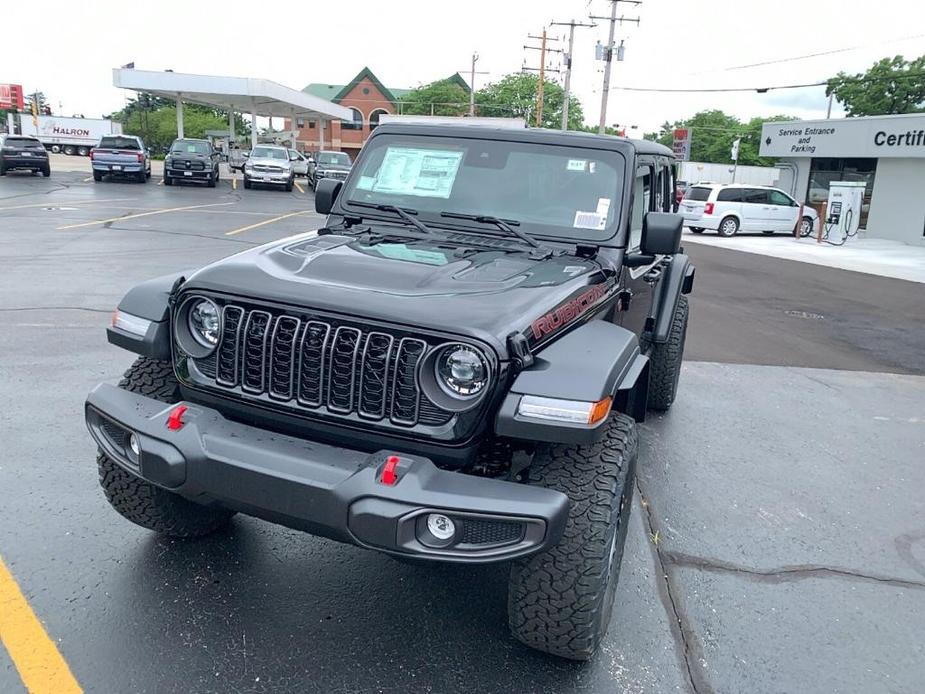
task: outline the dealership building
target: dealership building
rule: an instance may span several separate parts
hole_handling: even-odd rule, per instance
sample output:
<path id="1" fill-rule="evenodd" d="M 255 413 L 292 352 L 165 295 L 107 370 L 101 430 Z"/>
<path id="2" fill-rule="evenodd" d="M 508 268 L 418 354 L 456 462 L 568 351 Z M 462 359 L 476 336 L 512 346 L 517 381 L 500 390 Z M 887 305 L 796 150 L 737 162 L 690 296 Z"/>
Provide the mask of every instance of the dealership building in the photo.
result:
<path id="1" fill-rule="evenodd" d="M 863 182 L 865 186 L 860 220 L 867 237 L 889 239 L 925 246 L 925 114 L 901 115 L 801 121 L 771 122 L 763 124 L 760 155 L 779 158 L 778 166 L 781 170 L 780 186 L 792 193 L 795 198 L 818 207 L 827 200 L 830 183 L 837 181 Z"/>

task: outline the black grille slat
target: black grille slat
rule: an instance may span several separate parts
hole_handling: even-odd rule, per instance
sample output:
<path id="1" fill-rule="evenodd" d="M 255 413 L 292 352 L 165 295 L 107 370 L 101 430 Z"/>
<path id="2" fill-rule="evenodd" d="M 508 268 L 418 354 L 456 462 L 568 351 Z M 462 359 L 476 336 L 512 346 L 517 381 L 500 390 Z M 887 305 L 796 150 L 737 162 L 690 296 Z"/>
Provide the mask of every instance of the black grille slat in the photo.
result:
<path id="1" fill-rule="evenodd" d="M 370 332 L 367 337 L 362 358 L 360 375 L 358 413 L 362 416 L 377 419 L 381 419 L 385 416 L 388 393 L 388 379 L 392 348 L 394 340 L 390 335 L 378 332 Z"/>
<path id="2" fill-rule="evenodd" d="M 266 386 L 265 372 L 268 335 L 270 331 L 271 315 L 263 311 L 252 311 L 247 318 L 242 339 L 241 374 L 242 386 L 244 390 L 255 393 L 260 393 L 264 391 Z"/>
<path id="3" fill-rule="evenodd" d="M 340 325 L 336 330 L 330 344 L 328 356 L 328 390 L 327 405 L 329 409 L 336 412 L 347 413 L 352 412 L 354 408 L 354 395 L 357 355 L 360 347 L 362 335 L 361 331 L 355 328 Z"/>
<path id="4" fill-rule="evenodd" d="M 516 523 L 486 520 L 466 519 L 463 524 L 463 528 L 460 540 L 460 544 L 485 545 L 497 545 L 513 543 L 520 540 L 524 535 L 524 523 Z"/>
<path id="5" fill-rule="evenodd" d="M 411 338 L 405 338 L 400 341 L 396 357 L 396 364 L 392 392 L 391 414 L 390 418 L 393 423 L 412 425 L 417 423 L 420 394 L 417 384 L 416 371 L 418 362 L 425 352 L 427 345 L 423 341 Z"/>
<path id="6" fill-rule="evenodd" d="M 238 351 L 240 343 L 240 332 L 244 312 L 242 308 L 235 306 L 227 306 L 223 308 L 222 335 L 220 343 L 216 353 L 216 381 L 219 385 L 234 386 L 238 384 Z"/>
<path id="7" fill-rule="evenodd" d="M 330 333 L 330 328 L 328 324 L 316 321 L 311 321 L 307 323 L 301 339 L 299 353 L 298 400 L 300 404 L 318 408 L 322 403 L 324 390 L 325 360 L 325 349 Z"/>
<path id="8" fill-rule="evenodd" d="M 294 381 L 296 358 L 296 341 L 300 326 L 300 320 L 287 316 L 282 316 L 276 322 L 273 332 L 270 348 L 270 379 L 269 392 L 272 397 L 290 401 L 294 394 Z"/>

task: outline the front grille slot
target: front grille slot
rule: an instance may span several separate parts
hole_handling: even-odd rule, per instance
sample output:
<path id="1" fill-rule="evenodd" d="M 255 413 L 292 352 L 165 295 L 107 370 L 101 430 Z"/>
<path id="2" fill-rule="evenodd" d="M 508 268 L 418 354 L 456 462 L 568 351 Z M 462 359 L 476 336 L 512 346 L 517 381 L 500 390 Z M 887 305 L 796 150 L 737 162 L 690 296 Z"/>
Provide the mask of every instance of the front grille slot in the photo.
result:
<path id="1" fill-rule="evenodd" d="M 300 325 L 300 320 L 284 315 L 277 320 L 273 332 L 270 349 L 270 378 L 269 393 L 271 397 L 287 400 L 293 398 L 296 355 L 296 340 Z"/>
<path id="2" fill-rule="evenodd" d="M 398 424 L 413 424 L 417 422 L 420 393 L 417 384 L 416 370 L 418 362 L 424 354 L 427 346 L 423 341 L 410 338 L 401 339 L 396 358 L 396 364 L 392 398 L 391 421 Z"/>
<path id="3" fill-rule="evenodd" d="M 362 333 L 358 329 L 345 326 L 341 326 L 336 330 L 329 349 L 328 380 L 328 396 L 327 405 L 330 410 L 337 412 L 348 413 L 353 411 L 355 378 L 357 355 L 360 345 Z"/>
<path id="4" fill-rule="evenodd" d="M 452 420 L 453 413 L 440 408 L 421 393 L 417 377 L 420 361 L 433 345 L 422 339 L 325 320 L 301 312 L 283 313 L 276 309 L 257 309 L 228 303 L 222 310 L 222 324 L 219 343 L 214 353 L 203 359 L 195 359 L 198 374 L 219 389 L 235 393 L 239 396 L 278 401 L 298 410 L 313 410 L 323 415 L 352 416 L 373 422 L 382 422 L 400 426 L 443 426 Z"/>
<path id="5" fill-rule="evenodd" d="M 255 393 L 262 393 L 265 388 L 266 356 L 268 335 L 271 321 L 271 317 L 269 313 L 262 311 L 252 311 L 248 317 L 244 330 L 241 365 L 242 385 L 244 390 Z"/>

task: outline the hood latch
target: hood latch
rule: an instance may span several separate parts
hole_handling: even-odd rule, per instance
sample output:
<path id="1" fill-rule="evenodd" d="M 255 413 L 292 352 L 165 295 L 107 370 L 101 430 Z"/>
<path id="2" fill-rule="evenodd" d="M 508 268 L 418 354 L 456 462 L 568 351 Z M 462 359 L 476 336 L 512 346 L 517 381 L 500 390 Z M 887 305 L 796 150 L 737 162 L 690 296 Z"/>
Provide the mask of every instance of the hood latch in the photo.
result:
<path id="1" fill-rule="evenodd" d="M 523 333 L 518 332 L 514 332 L 508 335 L 507 340 L 509 351 L 515 364 L 515 368 L 519 371 L 526 369 L 533 365 L 534 361 L 534 357 L 530 351 L 528 342 Z"/>

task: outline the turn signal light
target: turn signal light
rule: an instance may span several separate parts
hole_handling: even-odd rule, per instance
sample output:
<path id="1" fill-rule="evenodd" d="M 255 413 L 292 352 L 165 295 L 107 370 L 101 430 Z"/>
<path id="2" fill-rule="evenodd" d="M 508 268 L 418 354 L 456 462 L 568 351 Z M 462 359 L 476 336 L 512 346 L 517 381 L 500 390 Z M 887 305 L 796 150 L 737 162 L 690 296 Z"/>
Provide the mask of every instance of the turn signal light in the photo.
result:
<path id="1" fill-rule="evenodd" d="M 609 396 L 603 399 L 598 401 L 593 404 L 589 413 L 588 424 L 592 425 L 596 424 L 607 417 L 610 412 L 612 404 L 612 398 Z"/>

